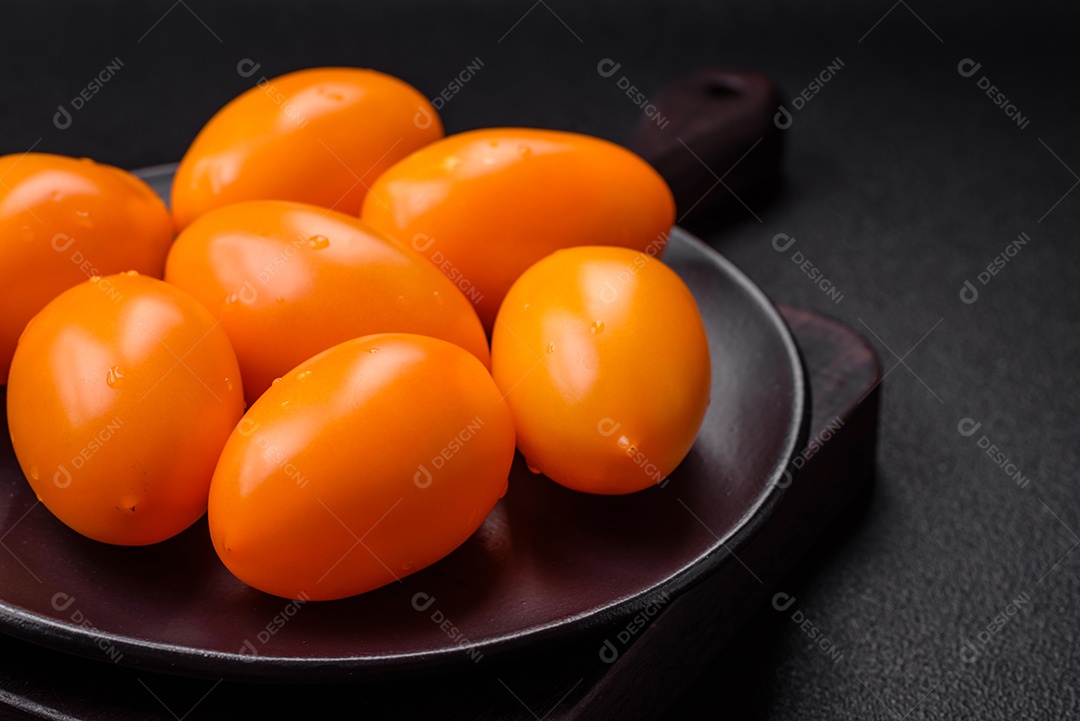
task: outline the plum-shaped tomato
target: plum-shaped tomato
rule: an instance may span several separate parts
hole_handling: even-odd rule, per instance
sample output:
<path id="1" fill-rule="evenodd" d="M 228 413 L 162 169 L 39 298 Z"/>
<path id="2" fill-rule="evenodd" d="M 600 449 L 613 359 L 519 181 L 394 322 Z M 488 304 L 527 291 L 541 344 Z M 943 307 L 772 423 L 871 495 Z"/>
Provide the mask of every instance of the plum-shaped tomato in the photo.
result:
<path id="1" fill-rule="evenodd" d="M 164 204 L 147 184 L 124 170 L 90 161 L 49 154 L 29 154 L 0 156 L 0 334 L 0 384 L 4 383 L 19 334 L 29 319 L 58 294 L 94 275 L 103 275 L 132 270 L 159 278 L 163 272 L 165 257 L 174 235 L 173 223 Z"/>
<path id="2" fill-rule="evenodd" d="M 131 272 L 92 278 L 60 294 L 29 322 L 14 354 L 7 393 L 7 417 L 14 450 L 23 471 L 40 500 L 58 518 L 79 533 L 99 541 L 124 545 L 144 545 L 167 539 L 188 527 L 205 513 L 211 477 L 220 451 L 245 408 L 238 366 L 227 336 L 209 312 L 192 298 L 170 284 Z"/>
<path id="3" fill-rule="evenodd" d="M 413 87 L 395 77 L 369 69 L 334 67 L 302 70 L 260 82 L 221 108 L 203 127 L 181 161 L 173 183 L 172 208 L 178 228 L 184 228 L 199 215 L 215 207 L 244 200 L 263 199 L 295 200 L 357 214 L 368 188 L 378 175 L 399 159 L 443 135 L 442 125 L 431 103 Z"/>
<path id="4" fill-rule="evenodd" d="M 408 334 L 380 334 L 343 342 L 290 370 L 253 404 L 226 443 L 211 484 L 208 521 L 215 549 L 226 567 L 247 585 L 282 597 L 327 600 L 358 594 L 390 583 L 437 561 L 459 546 L 478 528 L 505 491 L 514 452 L 514 430 L 508 406 L 483 365 L 471 354 L 443 340 Z"/>
<path id="5" fill-rule="evenodd" d="M 529 268 L 512 287 L 501 306 L 492 341 L 492 371 L 497 384 L 505 393 L 515 420 L 519 447 L 530 466 L 570 489 L 602 494 L 625 494 L 654 485 L 666 478 L 689 452 L 708 407 L 711 384 L 710 354 L 703 323 L 693 296 L 679 277 L 659 260 L 629 249 L 612 247 L 580 247 L 558 251 Z"/>
<path id="6" fill-rule="evenodd" d="M 490 332 L 500 302 L 514 280 L 532 264 L 560 248 L 582 245 L 622 246 L 656 254 L 662 251 L 676 212 L 671 192 L 660 175 L 639 156 L 613 143 L 576 133 L 520 128 L 495 128 L 467 132 L 440 140 L 406 157 L 378 178 L 363 206 L 362 219 L 416 248 L 452 279 L 477 305 L 481 320 Z"/>
<path id="7" fill-rule="evenodd" d="M 486 337 L 472 305 L 447 278 L 415 252 L 352 217 L 313 206 L 283 201 L 252 201 L 219 208 L 204 215 L 180 234 L 169 254 L 165 279 L 197 297 L 221 322 L 237 353 L 248 400 L 253 401 L 279 376 L 305 359 L 348 339 L 379 332 L 406 332 L 435 336 L 461 345 L 487 364 L 490 357 Z"/>

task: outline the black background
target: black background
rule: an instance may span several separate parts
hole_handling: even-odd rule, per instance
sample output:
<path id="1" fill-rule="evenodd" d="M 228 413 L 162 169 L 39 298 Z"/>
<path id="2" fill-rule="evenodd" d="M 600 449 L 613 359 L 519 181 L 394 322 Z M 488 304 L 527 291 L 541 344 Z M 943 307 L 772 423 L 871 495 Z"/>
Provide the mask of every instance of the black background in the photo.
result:
<path id="1" fill-rule="evenodd" d="M 886 374 L 877 483 L 867 510 L 836 533 L 783 589 L 842 656 L 825 654 L 787 615 L 765 607 L 705 673 L 694 694 L 671 718 L 1072 718 L 1080 716 L 1080 658 L 1076 658 L 1080 594 L 1080 516 L 1077 462 L 1078 249 L 1080 145 L 1076 130 L 1079 12 L 1063 3 L 949 4 L 910 2 L 757 3 L 516 1 L 499 3 L 272 3 L 163 0 L 143 3 L 8 2 L 0 14 L 0 154 L 33 150 L 85 156 L 129 168 L 176 161 L 210 114 L 257 79 L 315 65 L 367 65 L 400 76 L 433 98 L 475 57 L 484 67 L 442 110 L 448 133 L 492 124 L 570 128 L 625 142 L 642 111 L 595 67 L 608 57 L 647 95 L 681 73 L 712 65 L 750 66 L 770 74 L 790 98 L 838 57 L 844 67 L 796 116 L 787 134 L 786 186 L 775 199 L 707 238 L 775 298 L 845 319 L 875 342 Z M 52 117 L 116 57 L 124 66 L 61 131 Z M 1031 122 L 1021 130 L 975 84 L 985 74 Z M 1023 231 L 1031 239 L 985 287 L 975 277 Z M 844 296 L 835 303 L 791 261 L 795 249 L 812 262 Z M 1021 489 L 976 443 L 985 434 L 1031 482 Z M 985 642 L 977 638 L 1019 596 L 1029 600 Z M 963 303 L 958 294 L 966 279 L 980 288 L 977 303 Z M 262 65 L 256 77 L 242 77 L 235 68 L 246 57 Z M 974 77 L 963 78 L 956 67 L 966 57 L 983 64 Z M 797 238 L 790 251 L 777 252 L 771 242 L 778 232 Z M 982 425 L 972 437 L 960 435 L 957 424 L 967 417 Z M 979 650 L 972 663 L 960 654 L 966 640 Z"/>

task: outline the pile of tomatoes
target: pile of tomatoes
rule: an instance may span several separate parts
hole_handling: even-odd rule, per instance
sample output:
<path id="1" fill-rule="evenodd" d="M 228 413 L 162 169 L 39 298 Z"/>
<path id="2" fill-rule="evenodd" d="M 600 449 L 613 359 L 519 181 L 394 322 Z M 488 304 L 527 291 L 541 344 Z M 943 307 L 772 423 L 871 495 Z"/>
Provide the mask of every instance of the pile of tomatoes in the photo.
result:
<path id="1" fill-rule="evenodd" d="M 580 492 L 621 495 L 656 485 L 686 457 L 706 411 L 710 387 L 709 349 L 697 305 L 683 282 L 658 259 L 674 219 L 673 197 L 661 177 L 638 156 L 606 141 L 573 133 L 521 128 L 480 129 L 445 138 L 436 110 L 403 81 L 372 70 L 322 67 L 264 81 L 223 107 L 198 134 L 175 174 L 170 211 L 143 181 L 121 170 L 86 160 L 36 154 L 0 157 L 0 289 L 0 381 L 6 381 L 8 423 L 16 456 L 37 496 L 59 520 L 85 536 L 110 544 L 143 545 L 171 538 L 205 514 L 220 560 L 243 582 L 277 596 L 330 600 L 369 591 L 438 561 L 470 537 L 505 492 L 516 448 L 533 470 Z"/>

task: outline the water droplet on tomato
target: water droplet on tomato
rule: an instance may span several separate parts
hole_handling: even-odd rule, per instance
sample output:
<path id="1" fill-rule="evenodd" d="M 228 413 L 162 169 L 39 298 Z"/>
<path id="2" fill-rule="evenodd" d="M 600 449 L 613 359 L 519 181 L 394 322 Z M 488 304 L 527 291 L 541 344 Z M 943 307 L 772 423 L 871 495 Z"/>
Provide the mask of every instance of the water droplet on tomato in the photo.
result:
<path id="1" fill-rule="evenodd" d="M 285 408 L 289 406 L 290 402 L 289 400 L 285 400 L 281 402 L 280 406 L 281 408 Z"/>
<path id="2" fill-rule="evenodd" d="M 34 480 L 38 480 L 40 476 L 38 467 L 35 465 L 31 465 L 29 471 L 30 477 Z"/>
<path id="3" fill-rule="evenodd" d="M 520 157 L 526 158 L 531 156 L 531 148 L 525 145 L 519 145 L 517 150 Z"/>
<path id="4" fill-rule="evenodd" d="M 226 387 L 228 391 L 232 391 L 233 390 L 235 386 L 234 382 L 230 379 L 225 377 L 225 381 Z"/>
<path id="5" fill-rule="evenodd" d="M 590 331 L 594 334 L 598 335 L 604 332 L 605 327 L 602 321 L 596 320 L 590 327 Z"/>
<path id="6" fill-rule="evenodd" d="M 93 275 L 89 277 L 89 281 L 96 284 L 97 283 L 101 280 L 101 276 L 99 275 Z"/>
<path id="7" fill-rule="evenodd" d="M 543 474 L 541 470 L 531 464 L 527 462 L 527 467 L 530 472 L 538 475 Z"/>
<path id="8" fill-rule="evenodd" d="M 138 271 L 132 269 L 124 272 L 124 275 L 130 277 L 135 277 L 139 276 L 139 275 Z"/>
<path id="9" fill-rule="evenodd" d="M 281 382 L 281 378 L 279 377 L 277 378 L 276 378 L 272 381 L 272 385 L 276 385 L 280 383 Z"/>
<path id="10" fill-rule="evenodd" d="M 408 571 L 412 569 L 413 565 L 414 564 L 410 561 L 411 562 L 407 562 L 402 565 L 402 570 L 404 571 Z"/>
<path id="11" fill-rule="evenodd" d="M 117 389 L 123 386 L 124 382 L 124 376 L 118 365 L 114 365 L 107 373 L 107 385 L 113 389 Z"/>
<path id="12" fill-rule="evenodd" d="M 371 348 L 369 352 L 372 354 L 375 354 L 379 352 L 379 348 Z"/>
<path id="13" fill-rule="evenodd" d="M 303 381 L 312 375 L 312 370 L 307 370 L 302 372 L 301 371 L 297 376 L 298 381 Z"/>
<path id="14" fill-rule="evenodd" d="M 330 243 L 329 238 L 323 235 L 316 235 L 309 238 L 308 242 L 311 247 L 316 250 L 324 249 L 329 246 Z"/>
<path id="15" fill-rule="evenodd" d="M 549 354 L 553 353 L 556 347 L 555 343 L 549 343 L 546 347 L 546 353 Z"/>

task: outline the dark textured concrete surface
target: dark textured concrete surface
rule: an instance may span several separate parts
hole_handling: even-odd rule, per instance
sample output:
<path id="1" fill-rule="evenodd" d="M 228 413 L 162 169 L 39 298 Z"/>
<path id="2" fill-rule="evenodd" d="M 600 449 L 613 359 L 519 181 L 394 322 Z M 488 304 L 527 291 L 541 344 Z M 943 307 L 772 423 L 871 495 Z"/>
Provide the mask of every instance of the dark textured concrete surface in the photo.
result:
<path id="1" fill-rule="evenodd" d="M 316 64 L 368 65 L 402 76 L 433 98 L 476 57 L 484 66 L 442 109 L 448 131 L 505 123 L 566 128 L 626 141 L 642 110 L 596 67 L 607 57 L 646 95 L 681 73 L 717 64 L 753 67 L 772 75 L 790 99 L 839 58 L 843 66 L 801 109 L 792 112 L 784 190 L 706 237 L 777 300 L 837 316 L 864 332 L 879 349 L 885 368 L 878 475 L 872 498 L 785 588 L 797 601 L 785 614 L 766 607 L 708 669 L 694 694 L 670 718 L 838 719 L 1079 718 L 1080 551 L 1078 372 L 1080 181 L 1077 8 L 1051 2 L 948 5 L 927 2 L 755 3 L 702 2 L 576 3 L 554 0 L 495 3 L 225 3 L 163 0 L 143 3 L 15 2 L 0 9 L 0 153 L 34 150 L 83 155 L 131 168 L 176 160 L 212 111 L 254 82 L 235 69 L 247 57 L 269 76 Z M 53 117 L 116 58 L 123 65 L 60 130 Z M 1021 128 L 978 85 L 985 76 L 1025 118 Z M 977 277 L 1003 252 L 1007 261 L 984 285 Z M 966 58 L 982 64 L 970 78 L 957 67 Z M 960 299 L 967 280 L 979 291 L 974 304 Z M 772 242 L 780 232 L 796 239 L 781 253 Z M 797 609 L 810 625 L 791 621 Z"/>

